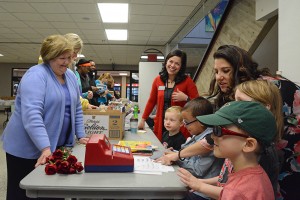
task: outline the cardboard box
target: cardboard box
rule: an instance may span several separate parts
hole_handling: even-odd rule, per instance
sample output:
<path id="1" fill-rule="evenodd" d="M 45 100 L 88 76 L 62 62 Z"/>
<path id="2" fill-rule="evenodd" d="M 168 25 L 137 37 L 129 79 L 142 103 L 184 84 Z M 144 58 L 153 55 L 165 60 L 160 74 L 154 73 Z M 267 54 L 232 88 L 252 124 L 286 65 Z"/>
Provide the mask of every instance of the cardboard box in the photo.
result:
<path id="1" fill-rule="evenodd" d="M 125 114 L 120 111 L 116 110 L 109 110 L 105 112 L 100 112 L 100 110 L 87 110 L 83 111 L 83 117 L 85 129 L 85 133 L 88 135 L 95 134 L 99 134 L 104 133 L 109 139 L 116 140 L 122 140 L 123 136 L 124 136 L 125 118 Z"/>

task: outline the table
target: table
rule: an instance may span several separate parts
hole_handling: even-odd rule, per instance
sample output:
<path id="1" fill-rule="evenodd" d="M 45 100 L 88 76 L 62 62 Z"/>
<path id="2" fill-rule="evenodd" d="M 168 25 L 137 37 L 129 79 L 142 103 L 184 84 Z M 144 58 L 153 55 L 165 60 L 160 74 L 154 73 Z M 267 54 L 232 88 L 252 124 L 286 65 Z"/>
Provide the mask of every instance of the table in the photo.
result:
<path id="1" fill-rule="evenodd" d="M 40 197 L 80 198 L 100 198 L 121 199 L 182 199 L 187 189 L 183 183 L 182 184 L 175 172 L 163 173 L 163 175 L 152 175 L 129 173 L 82 173 L 70 175 L 60 174 L 52 175 L 46 175 L 44 171 L 45 166 L 39 166 L 23 179 L 20 183 L 20 187 L 26 190 L 26 195 L 33 198 Z M 158 157 L 162 154 L 164 149 L 162 145 L 150 129 L 146 129 L 148 133 L 140 133 L 134 134 L 129 132 L 125 132 L 124 140 L 150 141 L 160 148 L 153 155 L 153 157 Z M 83 145 L 76 145 L 73 149 L 73 153 L 78 159 L 80 161 L 84 162 L 84 154 L 85 150 Z M 119 142 L 111 140 L 111 144 Z"/>

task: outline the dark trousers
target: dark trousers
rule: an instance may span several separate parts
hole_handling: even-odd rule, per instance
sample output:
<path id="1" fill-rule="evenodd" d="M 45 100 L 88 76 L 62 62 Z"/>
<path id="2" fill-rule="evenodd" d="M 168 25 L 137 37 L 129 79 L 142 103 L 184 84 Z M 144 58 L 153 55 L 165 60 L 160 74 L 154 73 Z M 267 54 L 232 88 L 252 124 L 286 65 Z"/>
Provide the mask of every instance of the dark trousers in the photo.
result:
<path id="1" fill-rule="evenodd" d="M 14 156 L 7 153 L 6 152 L 7 172 L 7 197 L 6 195 L 7 200 L 24 200 L 33 199 L 26 196 L 26 191 L 20 188 L 19 184 L 22 179 L 32 171 L 35 167 L 34 167 L 37 161 L 37 159 L 26 159 Z M 45 198 L 40 198 L 43 199 Z"/>
<path id="2" fill-rule="evenodd" d="M 22 179 L 34 169 L 34 166 L 37 160 L 35 159 L 25 159 L 17 157 L 14 156 L 7 153 L 6 152 L 7 172 L 7 200 L 20 200 L 31 199 L 27 197 L 26 196 L 26 191 L 20 188 L 19 184 Z"/>
<path id="3" fill-rule="evenodd" d="M 188 191 L 185 196 L 184 199 L 181 200 L 209 200 L 205 198 L 195 194 L 195 193 L 190 192 Z"/>

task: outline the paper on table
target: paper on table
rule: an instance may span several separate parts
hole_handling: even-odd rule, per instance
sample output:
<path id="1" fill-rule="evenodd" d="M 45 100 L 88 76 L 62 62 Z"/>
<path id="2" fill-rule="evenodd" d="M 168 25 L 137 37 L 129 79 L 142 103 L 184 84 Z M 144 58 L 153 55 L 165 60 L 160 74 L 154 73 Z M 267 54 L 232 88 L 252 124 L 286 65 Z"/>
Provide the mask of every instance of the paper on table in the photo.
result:
<path id="1" fill-rule="evenodd" d="M 156 175 L 162 175 L 162 172 L 155 172 L 141 171 L 136 171 L 136 169 L 133 173 L 139 174 L 143 174 Z"/>
<path id="2" fill-rule="evenodd" d="M 137 130 L 137 133 L 142 133 L 140 134 L 144 133 L 148 133 L 147 132 L 146 130 Z"/>
<path id="3" fill-rule="evenodd" d="M 141 156 L 134 156 L 134 173 L 150 174 L 154 174 L 161 175 L 163 171 L 164 172 L 173 172 L 174 170 L 175 169 L 171 166 L 162 165 L 161 163 L 157 163 L 153 161 L 154 160 L 149 157 Z"/>

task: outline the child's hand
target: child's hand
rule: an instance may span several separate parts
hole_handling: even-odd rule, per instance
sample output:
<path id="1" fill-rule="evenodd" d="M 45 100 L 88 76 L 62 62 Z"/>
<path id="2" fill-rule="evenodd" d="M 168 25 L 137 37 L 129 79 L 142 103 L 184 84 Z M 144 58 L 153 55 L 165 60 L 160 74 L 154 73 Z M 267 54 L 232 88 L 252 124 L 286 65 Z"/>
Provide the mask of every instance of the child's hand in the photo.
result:
<path id="1" fill-rule="evenodd" d="M 169 147 L 168 150 L 173 151 L 174 151 L 174 148 L 173 147 Z"/>
<path id="2" fill-rule="evenodd" d="M 164 153 L 166 154 L 161 157 L 155 160 L 154 162 L 159 162 L 164 165 L 172 165 L 173 162 L 178 160 L 178 153 L 174 152 L 166 152 Z"/>
<path id="3" fill-rule="evenodd" d="M 166 150 L 168 146 L 168 143 L 164 142 L 161 144 L 163 145 Z"/>
<path id="4" fill-rule="evenodd" d="M 180 178 L 181 181 L 190 188 L 191 188 L 190 192 L 197 191 L 199 191 L 199 185 L 201 185 L 201 180 L 192 175 L 190 172 L 183 168 L 179 168 L 177 172 L 177 174 Z"/>

